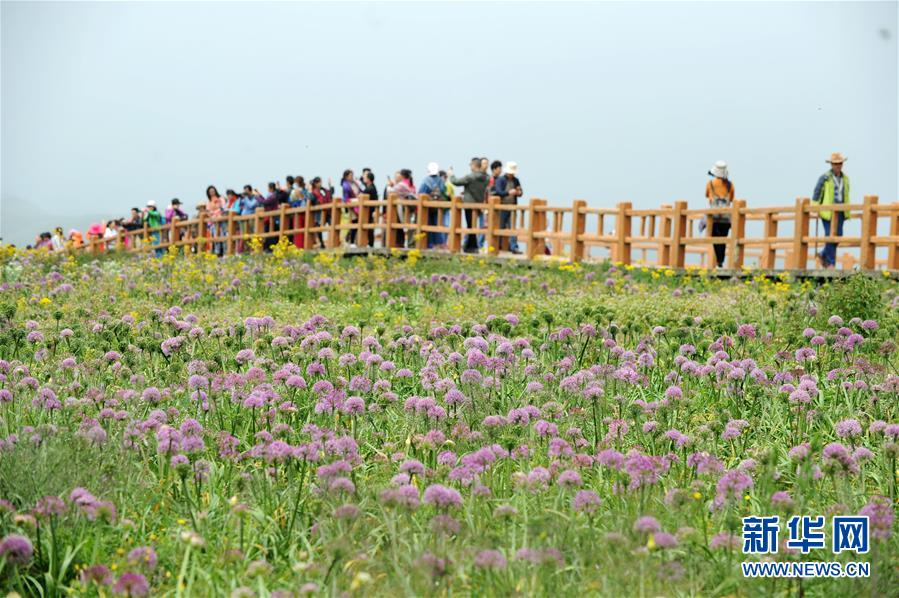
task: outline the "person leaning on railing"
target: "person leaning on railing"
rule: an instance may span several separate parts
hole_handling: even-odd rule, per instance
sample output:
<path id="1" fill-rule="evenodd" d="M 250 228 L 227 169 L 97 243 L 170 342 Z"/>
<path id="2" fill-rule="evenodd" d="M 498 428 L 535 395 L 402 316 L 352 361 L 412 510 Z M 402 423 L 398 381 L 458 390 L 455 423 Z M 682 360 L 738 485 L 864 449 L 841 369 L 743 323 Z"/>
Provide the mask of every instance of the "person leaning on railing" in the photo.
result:
<path id="1" fill-rule="evenodd" d="M 719 160 L 708 174 L 714 178 L 706 184 L 706 194 L 711 208 L 729 208 L 734 200 L 734 187 L 729 178 L 727 163 Z M 712 214 L 712 228 L 711 233 L 712 237 L 728 237 L 731 227 L 731 217 L 729 213 Z M 717 267 L 722 268 L 724 264 L 726 244 L 721 243 L 713 245 Z"/>
<path id="2" fill-rule="evenodd" d="M 842 165 L 847 160 L 840 152 L 834 152 L 826 162 L 831 163 L 831 169 L 819 177 L 812 196 L 813 203 L 824 206 L 836 204 L 850 203 L 850 186 L 849 177 L 842 173 Z M 843 236 L 843 228 L 845 220 L 850 216 L 847 212 L 839 211 L 822 210 L 818 214 L 824 228 L 824 236 L 830 236 L 832 229 L 834 236 Z M 835 267 L 837 243 L 828 241 L 821 252 L 815 256 L 821 267 L 829 269 Z M 836 226 L 832 226 L 835 218 L 836 218 Z"/>

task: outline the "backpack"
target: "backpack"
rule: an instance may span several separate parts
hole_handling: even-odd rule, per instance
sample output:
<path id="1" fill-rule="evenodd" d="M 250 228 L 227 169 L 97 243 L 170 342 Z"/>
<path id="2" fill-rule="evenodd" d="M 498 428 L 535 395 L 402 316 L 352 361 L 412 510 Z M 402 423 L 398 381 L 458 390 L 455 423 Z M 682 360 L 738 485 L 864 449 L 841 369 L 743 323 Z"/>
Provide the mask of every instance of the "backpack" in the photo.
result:
<path id="1" fill-rule="evenodd" d="M 711 208 L 727 208 L 730 204 L 730 200 L 726 197 L 720 197 L 716 195 L 714 182 L 714 178 L 710 184 L 710 189 L 713 195 L 711 199 Z M 731 216 L 728 212 L 723 214 L 716 214 L 712 215 L 713 222 L 731 222 Z M 722 179 L 724 181 L 727 191 L 729 196 L 732 186 L 731 182 L 727 179 Z"/>
<path id="2" fill-rule="evenodd" d="M 446 191 L 441 190 L 440 185 L 441 182 L 438 176 L 435 182 L 430 188 L 429 194 L 432 201 L 446 201 L 450 199 L 445 192 Z"/>

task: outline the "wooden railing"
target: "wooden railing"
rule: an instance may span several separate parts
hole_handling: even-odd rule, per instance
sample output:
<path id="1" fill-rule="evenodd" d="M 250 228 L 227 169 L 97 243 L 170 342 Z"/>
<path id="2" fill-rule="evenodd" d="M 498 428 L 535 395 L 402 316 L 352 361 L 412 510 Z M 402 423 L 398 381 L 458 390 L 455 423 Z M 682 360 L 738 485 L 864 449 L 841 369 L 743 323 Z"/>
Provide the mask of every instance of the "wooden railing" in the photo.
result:
<path id="1" fill-rule="evenodd" d="M 813 248 L 821 248 L 825 242 L 838 242 L 843 255 L 838 260 L 840 267 L 899 269 L 899 203 L 879 205 L 877 196 L 866 196 L 861 204 L 821 206 L 811 204 L 808 198 L 797 198 L 793 206 L 751 208 L 740 198 L 727 208 L 688 208 L 686 200 L 654 209 L 634 209 L 628 201 L 611 208 L 590 208 L 584 200 L 575 200 L 570 207 L 550 206 L 545 199 L 533 198 L 528 204 L 506 205 L 495 196 L 483 203 L 462 203 L 457 197 L 451 201 L 436 201 L 425 195 L 406 199 L 392 195 L 382 200 L 371 200 L 365 195 L 351 201 L 291 208 L 284 205 L 273 211 L 258 210 L 253 214 L 210 217 L 201 210 L 197 218 L 120 233 L 113 239 L 91 238 L 82 249 L 96 254 L 106 250 L 153 251 L 160 253 L 174 247 L 197 251 L 209 250 L 226 255 L 248 251 L 251 238 L 271 243 L 283 236 L 306 250 L 316 248 L 321 239 L 330 250 L 346 245 L 346 236 L 355 229 L 356 245 L 396 248 L 406 239 L 405 247 L 427 249 L 427 233 L 445 233 L 447 251 L 462 252 L 466 234 L 482 235 L 491 252 L 504 251 L 513 235 L 531 260 L 550 253 L 573 261 L 609 259 L 626 264 L 638 263 L 679 268 L 689 265 L 713 265 L 712 246 L 721 242 L 726 245 L 728 268 L 737 269 L 750 265 L 767 269 L 807 269 L 815 259 Z M 824 236 L 818 225 L 819 213 L 823 210 L 847 214 L 844 236 Z M 713 215 L 729 213 L 732 227 L 729 237 L 711 237 Z M 464 212 L 470 210 L 486 215 L 485 227 L 467 226 Z M 510 228 L 500 228 L 500 213 L 510 212 Z M 699 222 L 706 220 L 705 234 L 699 232 Z M 433 213 L 437 224 L 428 224 Z"/>

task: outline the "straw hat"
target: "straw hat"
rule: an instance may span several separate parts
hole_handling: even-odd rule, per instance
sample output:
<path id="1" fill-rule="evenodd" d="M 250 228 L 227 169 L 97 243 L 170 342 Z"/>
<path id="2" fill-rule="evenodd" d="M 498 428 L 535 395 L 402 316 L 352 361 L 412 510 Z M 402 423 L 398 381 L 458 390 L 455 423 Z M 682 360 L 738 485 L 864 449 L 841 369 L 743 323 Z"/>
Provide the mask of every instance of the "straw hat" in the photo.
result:
<path id="1" fill-rule="evenodd" d="M 429 176 L 438 175 L 440 170 L 438 163 L 434 162 L 430 162 L 427 166 L 427 171 Z"/>
<path id="2" fill-rule="evenodd" d="M 848 160 L 840 152 L 835 152 L 831 154 L 830 160 L 826 160 L 827 163 L 836 164 L 841 164 Z"/>
<path id="3" fill-rule="evenodd" d="M 506 163 L 504 170 L 506 174 L 516 175 L 518 170 L 518 165 L 515 161 L 510 161 Z"/>
<path id="4" fill-rule="evenodd" d="M 717 161 L 713 167 L 709 172 L 710 175 L 713 176 L 726 179 L 728 178 L 728 169 L 726 161 Z"/>

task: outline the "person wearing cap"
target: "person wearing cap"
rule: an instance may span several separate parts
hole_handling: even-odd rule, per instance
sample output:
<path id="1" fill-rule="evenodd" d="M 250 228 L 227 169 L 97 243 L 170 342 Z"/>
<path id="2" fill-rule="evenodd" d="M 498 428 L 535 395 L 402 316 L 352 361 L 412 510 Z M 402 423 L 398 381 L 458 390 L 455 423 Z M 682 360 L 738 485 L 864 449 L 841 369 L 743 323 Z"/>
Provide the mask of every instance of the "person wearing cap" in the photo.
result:
<path id="1" fill-rule="evenodd" d="M 707 183 L 705 194 L 711 208 L 729 208 L 734 200 L 734 187 L 729 178 L 727 163 L 719 160 L 708 173 L 713 179 Z M 731 227 L 731 217 L 729 213 L 712 214 L 712 224 L 711 237 L 728 237 Z M 727 245 L 720 243 L 713 245 L 717 267 L 723 268 Z"/>
<path id="2" fill-rule="evenodd" d="M 831 165 L 831 169 L 819 177 L 812 196 L 812 202 L 823 206 L 850 203 L 850 184 L 849 177 L 842 172 L 843 163 L 848 159 L 838 152 L 834 152 L 826 162 Z M 842 236 L 844 221 L 849 216 L 847 212 L 839 211 L 823 210 L 819 212 L 819 217 L 823 225 L 825 236 L 830 236 L 833 229 L 833 236 Z M 828 242 L 816 257 L 823 268 L 831 268 L 835 267 L 837 243 L 833 242 Z"/>
<path id="3" fill-rule="evenodd" d="M 445 183 L 440 176 L 440 170 L 439 165 L 435 162 L 430 162 L 427 166 L 427 170 L 428 176 L 424 178 L 418 190 L 419 194 L 429 195 L 431 201 L 446 201 L 450 198 L 447 193 Z M 428 248 L 436 248 L 445 249 L 447 237 L 445 233 L 427 232 L 427 244 Z M 439 213 L 441 210 L 432 207 L 428 212 L 428 225 L 435 226 L 442 220 Z"/>
<path id="4" fill-rule="evenodd" d="M 188 220 L 188 215 L 181 209 L 182 203 L 179 198 L 173 198 L 171 201 L 170 206 L 165 209 L 165 218 L 166 222 L 171 222 L 175 220 Z"/>
<path id="5" fill-rule="evenodd" d="M 70 229 L 68 236 L 68 241 L 71 247 L 76 248 L 82 247 L 84 244 L 83 236 L 81 232 L 75 229 Z"/>
<path id="6" fill-rule="evenodd" d="M 522 191 L 519 179 L 517 177 L 518 166 L 516 162 L 510 161 L 506 163 L 502 176 L 496 177 L 494 185 L 494 194 L 499 197 L 502 205 L 517 205 L 519 199 L 522 195 Z M 514 221 L 514 211 L 500 211 L 500 229 L 511 229 Z M 514 254 L 520 254 L 516 235 L 509 238 L 509 251 Z"/>

